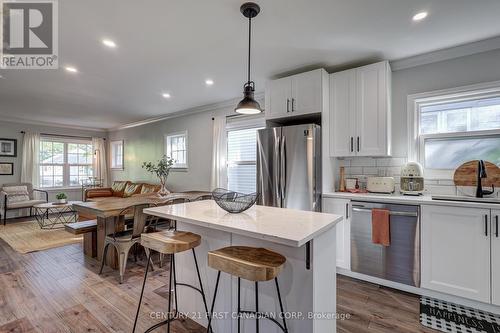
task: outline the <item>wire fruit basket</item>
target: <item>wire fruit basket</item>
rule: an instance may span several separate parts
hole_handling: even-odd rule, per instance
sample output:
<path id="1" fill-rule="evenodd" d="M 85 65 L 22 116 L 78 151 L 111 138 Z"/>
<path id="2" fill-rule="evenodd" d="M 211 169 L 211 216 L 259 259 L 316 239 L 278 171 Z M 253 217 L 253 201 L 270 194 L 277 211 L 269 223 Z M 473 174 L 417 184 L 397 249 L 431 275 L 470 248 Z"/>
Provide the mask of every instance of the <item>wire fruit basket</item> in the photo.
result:
<path id="1" fill-rule="evenodd" d="M 259 196 L 258 193 L 245 194 L 237 192 L 231 191 L 221 188 L 217 188 L 212 191 L 212 196 L 216 203 L 223 209 L 230 213 L 240 213 L 248 209 L 255 204 Z"/>

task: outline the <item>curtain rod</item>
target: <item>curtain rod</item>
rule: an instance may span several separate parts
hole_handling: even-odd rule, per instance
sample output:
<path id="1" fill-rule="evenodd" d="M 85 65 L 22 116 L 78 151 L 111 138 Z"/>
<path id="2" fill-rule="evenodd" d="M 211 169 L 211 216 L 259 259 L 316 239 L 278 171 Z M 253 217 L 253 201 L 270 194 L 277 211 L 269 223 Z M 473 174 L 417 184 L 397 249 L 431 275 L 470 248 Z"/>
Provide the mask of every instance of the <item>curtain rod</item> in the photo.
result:
<path id="1" fill-rule="evenodd" d="M 80 139 L 92 139 L 92 137 L 80 136 L 66 135 L 58 134 L 44 133 L 40 133 L 40 135 L 44 136 L 61 137 L 75 138 Z M 27 133 L 24 131 L 19 132 L 23 134 Z M 102 138 L 105 140 L 106 140 L 106 138 Z"/>

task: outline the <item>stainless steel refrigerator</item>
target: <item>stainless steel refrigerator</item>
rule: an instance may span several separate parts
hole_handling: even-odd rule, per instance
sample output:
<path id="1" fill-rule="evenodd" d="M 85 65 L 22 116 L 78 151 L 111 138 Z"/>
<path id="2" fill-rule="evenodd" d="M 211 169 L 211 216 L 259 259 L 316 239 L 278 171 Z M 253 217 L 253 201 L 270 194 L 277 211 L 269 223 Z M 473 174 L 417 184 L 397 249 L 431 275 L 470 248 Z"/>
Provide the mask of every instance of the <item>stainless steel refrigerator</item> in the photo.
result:
<path id="1" fill-rule="evenodd" d="M 261 194 L 257 204 L 269 206 L 315 211 L 321 211 L 321 127 L 314 124 L 301 125 L 267 128 L 258 131 L 257 140 L 257 192 Z"/>

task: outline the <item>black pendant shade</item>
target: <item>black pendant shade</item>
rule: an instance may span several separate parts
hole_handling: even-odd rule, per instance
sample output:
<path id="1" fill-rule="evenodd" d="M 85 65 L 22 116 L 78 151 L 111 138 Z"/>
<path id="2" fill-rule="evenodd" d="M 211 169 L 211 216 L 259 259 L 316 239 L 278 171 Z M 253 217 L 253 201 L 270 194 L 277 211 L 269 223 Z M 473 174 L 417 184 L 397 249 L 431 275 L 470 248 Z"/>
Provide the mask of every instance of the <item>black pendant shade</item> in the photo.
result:
<path id="1" fill-rule="evenodd" d="M 244 98 L 240 101 L 234 111 L 241 114 L 257 114 L 262 112 L 261 108 L 259 104 L 254 98 L 255 86 L 254 82 L 250 80 L 251 48 L 251 19 L 257 16 L 260 11 L 260 7 L 256 3 L 248 2 L 243 4 L 240 8 L 241 13 L 247 18 L 249 19 L 249 25 L 248 48 L 248 79 L 244 86 Z"/>

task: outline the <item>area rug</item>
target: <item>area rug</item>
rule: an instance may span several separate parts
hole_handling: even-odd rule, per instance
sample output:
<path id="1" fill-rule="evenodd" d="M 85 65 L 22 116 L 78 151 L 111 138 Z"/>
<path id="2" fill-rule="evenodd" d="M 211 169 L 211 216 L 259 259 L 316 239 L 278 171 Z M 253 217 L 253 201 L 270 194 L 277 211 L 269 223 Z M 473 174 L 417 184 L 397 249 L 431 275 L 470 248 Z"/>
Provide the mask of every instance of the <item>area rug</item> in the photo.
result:
<path id="1" fill-rule="evenodd" d="M 442 332 L 459 333 L 496 333 L 500 332 L 500 316 L 494 314 L 471 308 L 431 298 L 422 296 L 420 300 L 420 321 L 422 325 Z"/>
<path id="2" fill-rule="evenodd" d="M 16 251 L 23 254 L 31 252 L 39 251 L 71 244 L 78 243 L 83 241 L 83 236 L 79 235 L 76 236 L 62 229 L 42 230 L 35 221 L 9 223 L 6 226 L 0 225 L 0 237 Z"/>

